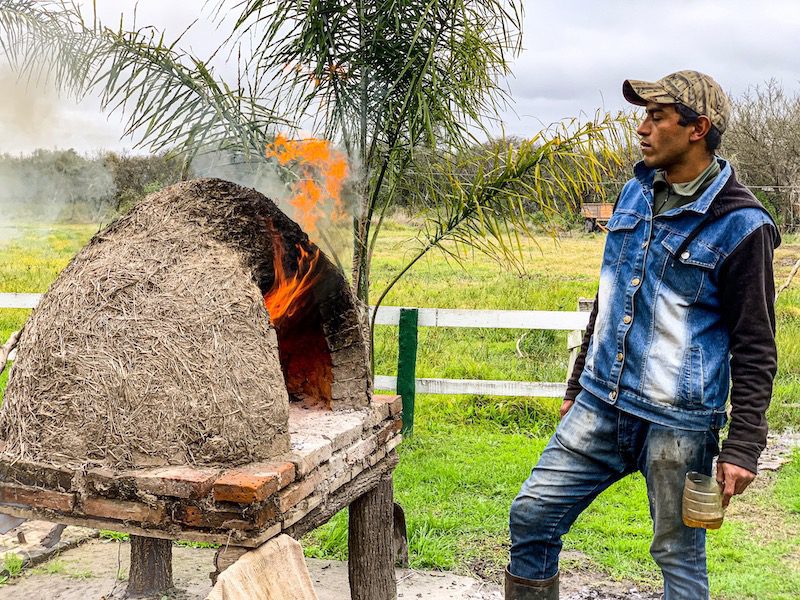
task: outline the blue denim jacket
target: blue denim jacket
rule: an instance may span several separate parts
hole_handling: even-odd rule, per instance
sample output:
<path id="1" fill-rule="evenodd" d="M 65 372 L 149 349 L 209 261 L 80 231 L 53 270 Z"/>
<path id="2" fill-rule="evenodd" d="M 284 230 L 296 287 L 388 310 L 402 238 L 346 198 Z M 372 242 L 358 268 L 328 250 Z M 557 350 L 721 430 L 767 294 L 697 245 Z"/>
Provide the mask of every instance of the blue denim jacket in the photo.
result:
<path id="1" fill-rule="evenodd" d="M 766 224 L 774 225 L 767 212 L 755 201 L 734 206 L 729 212 L 710 211 L 712 204 L 733 172 L 728 162 L 718 159 L 723 170 L 696 201 L 654 217 L 652 187 L 655 171 L 640 163 L 635 166 L 635 177 L 624 186 L 609 224 L 601 272 L 596 320 L 580 381 L 581 387 L 625 411 L 666 426 L 698 431 L 720 428 L 726 421 L 725 406 L 729 390 L 730 377 L 729 334 L 721 318 L 718 278 L 722 263 L 750 233 Z"/>

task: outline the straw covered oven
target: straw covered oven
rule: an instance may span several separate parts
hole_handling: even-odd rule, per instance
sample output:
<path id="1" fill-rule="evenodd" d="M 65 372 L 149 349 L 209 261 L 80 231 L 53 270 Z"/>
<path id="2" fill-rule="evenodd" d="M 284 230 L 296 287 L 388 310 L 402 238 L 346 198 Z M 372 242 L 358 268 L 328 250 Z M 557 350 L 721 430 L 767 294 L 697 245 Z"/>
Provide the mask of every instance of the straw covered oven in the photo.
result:
<path id="1" fill-rule="evenodd" d="M 59 276 L 25 325 L 0 414 L 0 513 L 121 530 L 143 537 L 225 542 L 253 548 L 281 532 L 298 537 L 390 476 L 397 459 L 400 403 L 398 397 L 372 397 L 364 312 L 341 272 L 275 204 L 256 191 L 214 178 L 180 183 L 148 197 L 131 212 L 96 235 Z"/>

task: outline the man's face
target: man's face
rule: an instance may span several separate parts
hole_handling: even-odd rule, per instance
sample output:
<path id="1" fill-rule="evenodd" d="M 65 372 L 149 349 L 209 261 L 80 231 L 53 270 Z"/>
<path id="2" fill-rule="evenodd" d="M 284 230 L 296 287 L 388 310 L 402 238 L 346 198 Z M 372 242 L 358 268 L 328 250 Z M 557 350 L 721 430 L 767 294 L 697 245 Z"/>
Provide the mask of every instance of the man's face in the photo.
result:
<path id="1" fill-rule="evenodd" d="M 646 105 L 646 116 L 637 129 L 637 133 L 640 137 L 640 145 L 644 162 L 649 167 L 654 168 L 667 169 L 684 161 L 690 146 L 690 137 L 692 133 L 692 127 L 679 125 L 680 116 L 672 104 L 659 104 L 651 102 Z"/>

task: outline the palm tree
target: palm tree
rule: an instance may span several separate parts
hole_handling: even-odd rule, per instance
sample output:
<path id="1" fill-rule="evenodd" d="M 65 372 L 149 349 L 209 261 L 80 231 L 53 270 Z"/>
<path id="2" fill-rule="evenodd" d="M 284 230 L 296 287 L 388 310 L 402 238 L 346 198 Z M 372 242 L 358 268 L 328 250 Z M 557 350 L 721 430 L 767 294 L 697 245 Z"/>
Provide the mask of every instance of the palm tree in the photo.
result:
<path id="1" fill-rule="evenodd" d="M 289 2 L 258 0 L 221 1 L 212 8 L 215 16 L 238 10 L 238 17 L 226 43 L 207 60 L 201 60 L 154 28 L 113 29 L 85 20 L 76 6 L 55 1 L 0 0 L 0 47 L 14 67 L 28 76 L 51 75 L 62 89 L 78 94 L 100 91 L 104 109 L 121 111 L 127 116 L 127 131 L 143 147 L 180 153 L 188 165 L 196 155 L 211 151 L 233 152 L 242 161 L 265 161 L 264 148 L 276 131 L 308 123 L 315 133 L 341 145 L 356 170 L 357 205 L 353 216 L 353 284 L 359 299 L 368 303 L 372 252 L 386 215 L 413 171 L 418 193 L 426 196 L 425 225 L 417 236 L 418 250 L 378 298 L 379 304 L 399 278 L 426 253 L 437 248 L 461 257 L 460 247 L 474 247 L 505 260 L 521 264 L 519 234 L 529 229 L 526 208 L 532 203 L 552 215 L 558 197 L 578 197 L 598 187 L 606 168 L 618 162 L 615 147 L 626 131 L 620 120 L 604 114 L 585 124 L 561 124 L 519 144 L 476 144 L 496 122 L 507 95 L 499 82 L 509 73 L 509 64 L 520 48 L 521 0 L 296 0 Z M 238 61 L 237 82 L 228 84 L 214 73 L 214 59 L 226 52 Z"/>

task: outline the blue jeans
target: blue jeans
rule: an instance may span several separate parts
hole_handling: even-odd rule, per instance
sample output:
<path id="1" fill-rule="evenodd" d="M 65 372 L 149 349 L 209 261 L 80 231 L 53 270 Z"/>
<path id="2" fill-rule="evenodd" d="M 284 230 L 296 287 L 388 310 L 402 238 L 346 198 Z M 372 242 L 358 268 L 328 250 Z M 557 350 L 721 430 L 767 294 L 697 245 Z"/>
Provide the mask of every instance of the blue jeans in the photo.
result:
<path id="1" fill-rule="evenodd" d="M 511 555 L 510 572 L 516 576 L 537 580 L 550 578 L 557 573 L 561 539 L 581 512 L 604 490 L 623 477 L 639 470 L 645 477 L 654 535 L 650 550 L 664 577 L 664 600 L 703 600 L 709 598 L 705 548 L 705 530 L 686 527 L 681 519 L 681 498 L 686 471 L 695 471 L 710 474 L 713 458 L 718 452 L 718 436 L 716 431 L 701 432 L 681 430 L 660 426 L 626 413 L 583 390 L 560 424 L 513 504 L 510 511 Z"/>

